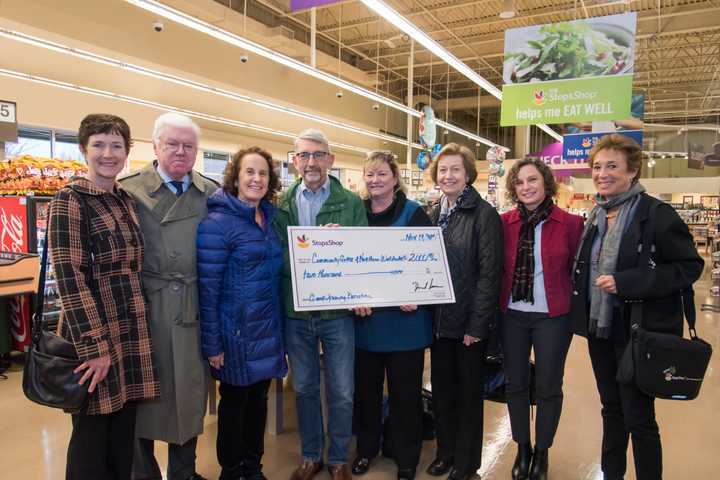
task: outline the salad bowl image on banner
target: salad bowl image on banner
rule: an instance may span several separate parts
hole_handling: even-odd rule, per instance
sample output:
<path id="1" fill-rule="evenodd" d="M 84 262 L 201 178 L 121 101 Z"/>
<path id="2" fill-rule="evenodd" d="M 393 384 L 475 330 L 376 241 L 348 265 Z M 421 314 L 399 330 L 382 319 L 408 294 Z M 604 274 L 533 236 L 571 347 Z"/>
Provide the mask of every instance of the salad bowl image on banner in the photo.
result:
<path id="1" fill-rule="evenodd" d="M 634 66 L 637 13 L 631 13 L 505 30 L 505 53 L 503 67 L 503 91 L 501 125 L 506 126 L 545 123 L 549 124 L 596 121 L 630 117 L 630 109 Z"/>

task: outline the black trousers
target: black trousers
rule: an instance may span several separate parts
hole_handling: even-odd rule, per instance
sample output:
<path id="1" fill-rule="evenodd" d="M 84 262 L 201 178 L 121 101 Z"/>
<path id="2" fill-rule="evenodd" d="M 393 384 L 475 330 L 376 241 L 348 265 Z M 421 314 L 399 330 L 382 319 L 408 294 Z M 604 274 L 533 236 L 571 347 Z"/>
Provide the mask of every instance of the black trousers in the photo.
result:
<path id="1" fill-rule="evenodd" d="M 603 431 L 601 465 L 606 480 L 623 479 L 626 471 L 626 458 L 629 437 L 632 438 L 633 455 L 637 480 L 660 480 L 662 476 L 662 451 L 659 430 L 655 417 L 654 398 L 642 393 L 635 384 L 620 384 L 615 379 L 619 361 L 625 349 L 625 344 L 603 339 L 590 338 L 588 343 L 591 361 L 602 405 Z"/>
<path id="2" fill-rule="evenodd" d="M 535 429 L 535 442 L 538 449 L 545 450 L 551 447 L 561 417 L 563 398 L 562 390 L 565 361 L 571 340 L 569 317 L 565 316 L 551 318 L 545 313 L 530 313 L 508 310 L 502 321 L 502 339 L 506 380 L 506 393 L 513 438 L 517 442 L 522 444 L 531 442 L 530 434 L 529 359 L 531 347 L 534 351 L 536 380 L 537 415 Z"/>
<path id="3" fill-rule="evenodd" d="M 382 428 L 382 408 L 384 380 L 387 373 L 389 401 L 389 426 L 386 441 L 392 442 L 388 446 L 399 469 L 415 469 L 418 463 L 422 446 L 422 378 L 424 363 L 424 349 L 394 352 L 372 352 L 356 348 L 355 373 L 354 422 L 357 439 L 357 455 L 372 459 L 379 453 Z"/>
<path id="4" fill-rule="evenodd" d="M 195 469 L 197 437 L 193 437 L 184 444 L 180 445 L 171 443 L 168 444 L 168 457 L 167 480 L 186 480 L 195 473 Z M 163 478 L 158 464 L 154 454 L 154 440 L 138 438 L 135 443 L 135 452 L 132 470 L 132 476 L 133 480 L 162 480 Z"/>
<path id="5" fill-rule="evenodd" d="M 66 480 L 131 480 L 131 467 L 133 460 L 133 449 L 136 413 L 137 406 L 135 402 L 127 402 L 120 411 L 103 415 L 94 415 L 76 414 L 72 415 L 72 432 L 67 453 Z"/>
<path id="6" fill-rule="evenodd" d="M 236 480 L 242 478 L 253 480 L 261 477 L 261 460 L 264 453 L 264 437 L 267 415 L 268 392 L 271 382 L 271 378 L 246 386 L 237 386 L 221 382 L 219 389 L 220 397 L 218 412 L 217 456 L 221 469 L 220 480 Z"/>
<path id="7" fill-rule="evenodd" d="M 454 462 L 455 468 L 461 473 L 474 474 L 481 464 L 484 413 L 483 409 L 485 373 L 484 360 L 487 342 L 483 341 L 466 346 L 462 344 L 462 339 L 448 339 L 442 338 L 436 340 L 431 348 L 431 360 L 432 402 L 436 425 L 437 441 L 437 458 Z"/>

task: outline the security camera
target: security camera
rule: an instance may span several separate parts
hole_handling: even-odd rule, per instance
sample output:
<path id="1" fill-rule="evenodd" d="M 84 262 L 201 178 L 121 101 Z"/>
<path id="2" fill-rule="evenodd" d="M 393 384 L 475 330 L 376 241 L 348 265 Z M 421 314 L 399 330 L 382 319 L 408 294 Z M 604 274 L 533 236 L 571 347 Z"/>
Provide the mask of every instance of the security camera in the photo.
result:
<path id="1" fill-rule="evenodd" d="M 338 99 L 342 98 L 343 96 L 343 92 L 341 91 L 337 91 L 335 95 Z"/>
<path id="2" fill-rule="evenodd" d="M 375 111 L 378 111 L 380 108 L 379 104 L 376 103 L 372 105 L 372 109 Z"/>
<path id="3" fill-rule="evenodd" d="M 240 61 L 243 63 L 247 63 L 249 59 L 248 55 L 244 54 L 240 56 Z"/>
<path id="4" fill-rule="evenodd" d="M 155 21 L 152 25 L 154 31 L 160 33 L 158 32 L 162 32 L 164 30 L 164 26 L 163 22 L 159 21 Z"/>

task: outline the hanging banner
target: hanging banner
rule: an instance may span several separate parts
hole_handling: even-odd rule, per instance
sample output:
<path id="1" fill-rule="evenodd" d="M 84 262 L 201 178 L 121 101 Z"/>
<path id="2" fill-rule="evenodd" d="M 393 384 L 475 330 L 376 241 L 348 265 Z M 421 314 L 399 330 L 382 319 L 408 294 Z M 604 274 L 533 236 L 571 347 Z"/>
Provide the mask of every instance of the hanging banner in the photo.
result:
<path id="1" fill-rule="evenodd" d="M 713 143 L 713 152 L 705 155 L 704 160 L 704 165 L 712 167 L 720 166 L 720 142 Z"/>
<path id="2" fill-rule="evenodd" d="M 589 124 L 574 124 L 568 125 L 563 129 L 567 132 L 563 137 L 563 158 L 569 161 L 576 160 L 587 160 L 591 150 L 601 137 L 613 133 L 618 133 L 629 137 L 636 141 L 642 148 L 643 144 L 644 110 L 644 94 L 632 94 L 631 117 L 623 120 L 605 121 L 596 121 Z M 588 127 L 592 128 L 592 131 L 582 131 Z"/>
<path id="3" fill-rule="evenodd" d="M 503 96 L 501 110 L 501 125 L 506 126 L 611 120 L 630 117 L 635 50 L 636 12 L 560 23 L 506 30 L 503 75 Z"/>
<path id="4" fill-rule="evenodd" d="M 631 138 L 637 142 L 641 147 L 643 143 L 643 130 L 625 130 L 614 132 L 586 132 L 564 135 L 562 144 L 563 148 L 562 157 L 568 162 L 586 162 L 589 157 L 590 151 L 601 138 L 612 133 L 617 133 Z"/>
<path id="5" fill-rule="evenodd" d="M 527 156 L 538 158 L 553 169 L 553 174 L 557 177 L 566 177 L 581 173 L 589 173 L 590 170 L 585 159 L 568 159 L 563 157 L 563 142 L 557 142 L 546 145 L 539 151 L 531 153 Z"/>
<path id="6" fill-rule="evenodd" d="M 291 11 L 294 12 L 311 8 L 340 2 L 337 0 L 291 0 L 290 5 Z"/>

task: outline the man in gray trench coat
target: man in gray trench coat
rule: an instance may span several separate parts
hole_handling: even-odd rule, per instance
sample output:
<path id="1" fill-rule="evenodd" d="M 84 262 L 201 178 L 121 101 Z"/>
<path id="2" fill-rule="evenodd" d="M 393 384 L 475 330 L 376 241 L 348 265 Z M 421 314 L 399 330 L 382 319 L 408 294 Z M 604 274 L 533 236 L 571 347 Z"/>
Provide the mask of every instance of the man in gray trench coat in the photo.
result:
<path id="1" fill-rule="evenodd" d="M 162 476 L 154 454 L 154 440 L 167 441 L 169 454 L 167 480 L 203 480 L 195 470 L 197 436 L 202 433 L 206 405 L 208 377 L 207 364 L 201 356 L 196 277 L 196 233 L 198 224 L 206 215 L 206 200 L 218 187 L 215 182 L 192 170 L 197 155 L 199 129 L 188 117 L 168 112 L 156 120 L 153 135 L 153 146 L 158 160 L 120 180 L 121 184 L 137 200 L 145 243 L 143 280 L 150 307 L 149 323 L 160 384 L 160 398 L 138 404 L 136 432 L 137 441 L 133 469 L 133 480 L 160 480 Z"/>

